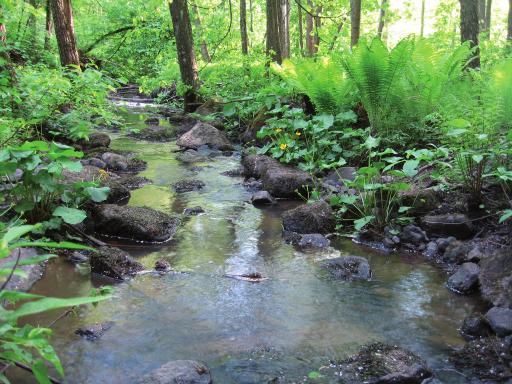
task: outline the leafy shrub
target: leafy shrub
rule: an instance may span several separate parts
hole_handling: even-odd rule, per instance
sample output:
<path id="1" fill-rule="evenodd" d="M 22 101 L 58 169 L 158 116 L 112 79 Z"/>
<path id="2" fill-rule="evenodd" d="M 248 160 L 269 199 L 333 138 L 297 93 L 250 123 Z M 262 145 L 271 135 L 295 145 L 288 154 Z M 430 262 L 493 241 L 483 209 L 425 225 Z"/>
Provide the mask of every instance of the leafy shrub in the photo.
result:
<path id="1" fill-rule="evenodd" d="M 82 153 L 76 151 L 71 147 L 55 143 L 48 143 L 41 141 L 24 142 L 21 146 L 4 148 L 0 152 L 0 173 L 10 185 L 0 195 L 5 200 L 14 207 L 14 210 L 30 223 L 50 220 L 46 226 L 57 228 L 63 221 L 69 224 L 77 224 L 86 218 L 85 212 L 77 208 L 87 199 L 99 202 L 105 200 L 109 191 L 108 187 L 98 188 L 96 183 L 90 182 L 84 182 L 68 183 L 64 180 L 63 171 L 78 172 L 82 169 L 82 164 L 74 159 L 82 157 Z M 17 170 L 21 174 L 18 180 L 15 174 Z"/>

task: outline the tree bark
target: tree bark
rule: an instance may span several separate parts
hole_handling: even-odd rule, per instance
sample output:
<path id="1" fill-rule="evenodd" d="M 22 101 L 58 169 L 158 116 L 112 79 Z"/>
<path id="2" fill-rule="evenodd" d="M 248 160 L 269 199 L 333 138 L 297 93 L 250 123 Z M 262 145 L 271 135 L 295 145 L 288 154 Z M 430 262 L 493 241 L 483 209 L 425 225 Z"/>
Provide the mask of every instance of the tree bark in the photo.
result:
<path id="1" fill-rule="evenodd" d="M 350 0 L 351 12 L 351 48 L 358 44 L 360 34 L 361 11 L 361 0 Z"/>
<path id="2" fill-rule="evenodd" d="M 422 0 L 421 15 L 421 19 L 420 24 L 421 22 L 420 29 L 420 36 L 422 37 L 424 36 L 425 18 L 425 11 L 426 5 L 425 0 Z"/>
<path id="3" fill-rule="evenodd" d="M 299 50 L 301 55 L 305 54 L 304 53 L 304 44 L 303 27 L 303 23 L 302 10 L 301 6 L 297 4 L 298 18 L 298 28 L 299 46 Z"/>
<path id="4" fill-rule="evenodd" d="M 201 22 L 200 17 L 199 9 L 197 7 L 195 3 L 193 3 L 192 8 L 193 6 L 194 18 L 194 24 L 197 30 L 197 34 L 200 41 L 200 48 L 201 56 L 205 62 L 209 63 L 211 60 L 211 58 L 209 54 L 206 42 L 203 37 L 203 31 Z"/>
<path id="5" fill-rule="evenodd" d="M 71 3 L 70 0 L 51 0 L 51 11 L 52 11 L 55 33 L 57 39 L 61 64 L 62 66 L 75 65 L 79 67 L 80 63 L 74 30 L 74 26 Z"/>
<path id="6" fill-rule="evenodd" d="M 247 23 L 247 19 L 246 0 L 240 0 L 240 26 L 241 44 L 242 54 L 247 55 L 248 53 L 248 44 Z"/>
<path id="7" fill-rule="evenodd" d="M 485 23 L 485 31 L 486 31 L 488 35 L 490 35 L 491 27 L 492 6 L 492 0 L 487 0 L 486 8 Z"/>
<path id="8" fill-rule="evenodd" d="M 478 46 L 479 42 L 478 38 L 479 32 L 478 0 L 460 0 L 461 10 L 461 18 L 460 22 L 461 36 L 461 42 L 463 43 L 469 40 L 471 48 L 472 46 L 475 50 L 475 55 L 468 65 L 470 68 L 480 68 L 480 54 Z"/>
<path id="9" fill-rule="evenodd" d="M 52 14 L 51 9 L 50 0 L 46 0 L 46 11 L 45 30 L 44 47 L 44 51 L 48 52 L 51 48 L 50 41 L 52 34 L 53 27 L 52 18 Z"/>
<path id="10" fill-rule="evenodd" d="M 486 0 L 477 0 L 478 2 L 478 13 L 479 25 L 479 29 L 482 33 L 485 29 L 486 9 Z"/>
<path id="11" fill-rule="evenodd" d="M 507 40 L 510 42 L 512 42 L 512 0 L 509 0 L 509 6 L 508 19 L 508 23 L 507 32 L 508 30 L 507 36 Z"/>
<path id="12" fill-rule="evenodd" d="M 381 5 L 380 9 L 378 27 L 377 33 L 380 39 L 382 37 L 384 26 L 384 21 L 386 10 L 388 0 L 381 0 Z"/>
<path id="13" fill-rule="evenodd" d="M 279 41 L 281 48 L 281 53 L 282 59 L 290 57 L 290 35 L 289 31 L 290 11 L 290 5 L 289 0 L 279 0 L 278 11 L 278 21 Z"/>
<path id="14" fill-rule="evenodd" d="M 319 37 L 318 30 L 321 26 L 321 20 L 319 14 L 321 11 L 321 7 L 315 6 L 311 0 L 308 0 L 308 6 L 310 10 L 306 15 L 306 43 L 308 54 L 311 57 L 315 55 L 318 51 L 320 41 Z"/>
<path id="15" fill-rule="evenodd" d="M 173 0 L 168 2 L 173 26 L 176 45 L 178 62 L 182 81 L 187 88 L 184 97 L 184 108 L 185 112 L 194 112 L 198 99 L 197 93 L 199 89 L 199 84 L 198 71 L 196 61 L 192 31 L 188 9 L 187 0 Z"/>
<path id="16" fill-rule="evenodd" d="M 278 20 L 278 16 L 280 0 L 266 0 L 267 31 L 266 36 L 266 47 L 267 55 L 270 56 L 271 60 L 278 63 L 282 63 L 282 56 L 280 40 L 279 31 Z"/>

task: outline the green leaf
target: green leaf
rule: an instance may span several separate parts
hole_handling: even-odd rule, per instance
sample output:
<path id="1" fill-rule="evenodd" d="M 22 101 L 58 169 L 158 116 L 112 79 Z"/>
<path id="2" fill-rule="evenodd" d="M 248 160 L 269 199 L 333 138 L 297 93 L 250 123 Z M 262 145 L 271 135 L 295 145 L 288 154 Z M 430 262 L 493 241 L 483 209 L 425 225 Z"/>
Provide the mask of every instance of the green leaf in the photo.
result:
<path id="1" fill-rule="evenodd" d="M 72 225 L 81 223 L 87 217 L 86 213 L 82 210 L 77 209 L 63 206 L 59 206 L 53 211 L 53 216 L 60 217 L 68 224 Z"/>
<path id="2" fill-rule="evenodd" d="M 356 230 L 359 231 L 363 228 L 373 220 L 375 219 L 375 216 L 371 215 L 370 216 L 366 216 L 362 218 L 358 219 L 354 221 L 354 225 Z"/>
<path id="3" fill-rule="evenodd" d="M 35 361 L 31 368 L 34 375 L 38 382 L 38 383 L 43 384 L 51 384 L 51 382 L 48 377 L 48 370 L 43 360 L 39 360 Z"/>
<path id="4" fill-rule="evenodd" d="M 408 160 L 404 163 L 403 167 L 403 171 L 407 177 L 414 177 L 418 172 L 417 166 L 418 168 L 420 161 L 418 160 Z"/>
<path id="5" fill-rule="evenodd" d="M 110 191 L 110 187 L 88 187 L 86 188 L 85 189 L 86 193 L 90 196 L 91 200 L 98 203 L 101 202 L 105 201 L 108 197 Z"/>
<path id="6" fill-rule="evenodd" d="M 32 231 L 35 227 L 34 225 L 23 225 L 21 226 L 11 227 L 4 235 L 2 240 L 6 245 L 10 243 L 15 240 L 17 240 L 26 234 Z"/>
<path id="7" fill-rule="evenodd" d="M 370 134 L 366 140 L 364 144 L 366 148 L 370 150 L 379 146 L 380 140 L 379 138 L 372 137 Z"/>
<path id="8" fill-rule="evenodd" d="M 483 160 L 484 156 L 479 154 L 475 154 L 471 156 L 472 160 L 476 162 L 478 164 Z"/>
<path id="9" fill-rule="evenodd" d="M 512 217 L 512 209 L 508 209 L 508 210 L 503 211 L 501 217 L 500 215 L 499 222 L 500 224 Z"/>
<path id="10" fill-rule="evenodd" d="M 447 124 L 448 126 L 459 129 L 464 128 L 469 128 L 471 125 L 472 124 L 468 121 L 464 119 L 453 119 L 455 120 L 448 121 Z"/>
<path id="11" fill-rule="evenodd" d="M 312 371 L 308 373 L 308 378 L 311 379 L 317 379 L 322 377 L 322 375 L 318 372 L 316 371 Z"/>

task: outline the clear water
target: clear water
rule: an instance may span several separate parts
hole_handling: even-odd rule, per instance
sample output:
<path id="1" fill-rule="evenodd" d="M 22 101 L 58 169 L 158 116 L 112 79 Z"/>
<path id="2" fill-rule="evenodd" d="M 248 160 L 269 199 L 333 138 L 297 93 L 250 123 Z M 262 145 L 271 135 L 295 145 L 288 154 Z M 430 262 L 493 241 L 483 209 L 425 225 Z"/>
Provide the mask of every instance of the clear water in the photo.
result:
<path id="1" fill-rule="evenodd" d="M 190 359 L 205 361 L 211 369 L 215 383 L 264 383 L 276 376 L 284 376 L 284 382 L 307 382 L 306 373 L 355 352 L 364 343 L 375 341 L 395 343 L 412 350 L 428 360 L 443 383 L 463 383 L 462 376 L 453 373 L 447 359 L 449 349 L 463 342 L 457 331 L 462 319 L 479 304 L 476 300 L 451 294 L 444 286 L 445 276 L 432 266 L 411 255 L 383 255 L 344 240 L 335 242 L 331 250 L 301 252 L 284 243 L 281 236 L 281 212 L 299 203 L 283 202 L 274 208 L 258 209 L 247 203 L 250 195 L 242 186 L 242 178 L 222 176 L 220 172 L 239 167 L 239 156 L 219 157 L 203 163 L 183 164 L 175 159 L 175 144 L 137 141 L 118 135 L 113 142 L 113 147 L 135 151 L 148 163 L 148 169 L 140 174 L 151 179 L 153 183 L 133 192 L 129 205 L 151 207 L 170 213 L 181 213 L 185 207 L 202 206 L 207 213 L 185 220 L 174 241 L 164 245 L 124 245 L 124 249 L 150 269 L 156 259 L 166 259 L 181 273 L 162 275 L 143 275 L 116 286 L 115 299 L 94 307 L 81 308 L 76 315 L 64 318 L 55 325 L 53 341 L 66 369 L 68 383 L 127 383 L 171 360 Z M 102 280 L 61 259 L 51 262 L 44 278 L 34 286 L 34 292 L 58 296 L 85 294 Z M 332 279 L 318 268 L 318 260 L 348 254 L 366 256 L 369 260 L 375 276 L 371 282 L 346 282 Z M 96 341 L 88 341 L 74 335 L 75 328 L 100 321 L 114 321 L 115 325 Z M 168 185 L 184 177 L 198 178 L 206 183 L 204 190 L 176 195 Z M 242 282 L 224 275 L 257 271 L 269 278 L 259 283 Z M 142 125 L 141 111 L 134 107 L 124 114 L 132 125 Z M 32 319 L 45 326 L 59 313 L 51 313 Z M 325 377 L 310 382 L 338 382 L 335 377 Z M 25 376 L 21 375 L 17 382 L 32 382 Z"/>

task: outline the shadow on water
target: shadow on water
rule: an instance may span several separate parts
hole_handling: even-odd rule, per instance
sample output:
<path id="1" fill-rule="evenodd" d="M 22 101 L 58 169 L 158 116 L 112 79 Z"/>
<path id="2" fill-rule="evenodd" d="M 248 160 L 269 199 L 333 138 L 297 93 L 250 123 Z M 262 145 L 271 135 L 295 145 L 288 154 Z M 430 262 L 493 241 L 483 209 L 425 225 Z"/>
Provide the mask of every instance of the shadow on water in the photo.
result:
<path id="1" fill-rule="evenodd" d="M 188 272 L 162 275 L 143 275 L 116 286 L 115 299 L 94 307 L 81 308 L 75 316 L 66 317 L 55 325 L 53 341 L 67 372 L 66 383 L 127 383 L 171 360 L 182 359 L 202 360 L 209 364 L 216 383 L 266 383 L 276 377 L 284 377 L 283 382 L 297 382 L 309 372 L 356 351 L 361 344 L 376 341 L 399 344 L 421 355 L 436 369 L 450 368 L 446 360 L 449 347 L 463 343 L 456 330 L 463 318 L 479 304 L 476 300 L 451 294 L 444 286 L 445 277 L 436 269 L 411 255 L 383 255 L 345 240 L 335 241 L 329 251 L 301 252 L 284 243 L 281 236 L 281 212 L 298 203 L 284 201 L 276 207 L 259 210 L 247 203 L 250 195 L 242 186 L 242 178 L 222 176 L 222 172 L 239 167 L 239 155 L 216 157 L 202 163 L 184 164 L 175 158 L 175 143 L 152 143 L 134 140 L 119 134 L 113 141 L 112 147 L 132 151 L 148 162 L 148 168 L 141 174 L 154 182 L 133 192 L 129 205 L 144 205 L 167 212 L 181 213 L 185 207 L 202 206 L 206 213 L 185 219 L 173 242 L 159 245 L 123 245 L 125 249 L 150 269 L 157 259 L 167 259 L 176 270 Z M 60 258 L 51 262 L 43 279 L 36 284 L 34 292 L 58 296 L 85 294 L 99 281 Z M 368 257 L 375 276 L 371 282 L 345 282 L 332 279 L 317 267 L 318 260 L 342 254 L 352 254 Z M 98 340 L 91 342 L 74 335 L 75 328 L 100 321 L 114 321 L 115 325 Z M 176 194 L 169 186 L 178 179 L 191 177 L 202 180 L 206 186 L 200 191 Z M 226 278 L 224 274 L 239 274 L 257 271 L 269 279 L 258 283 L 252 283 Z M 57 316 L 54 312 L 31 319 L 44 326 Z M 143 124 L 138 111 L 127 111 L 131 124 Z M 331 376 L 314 382 L 339 382 Z M 459 382 L 455 377 L 442 382 Z"/>

